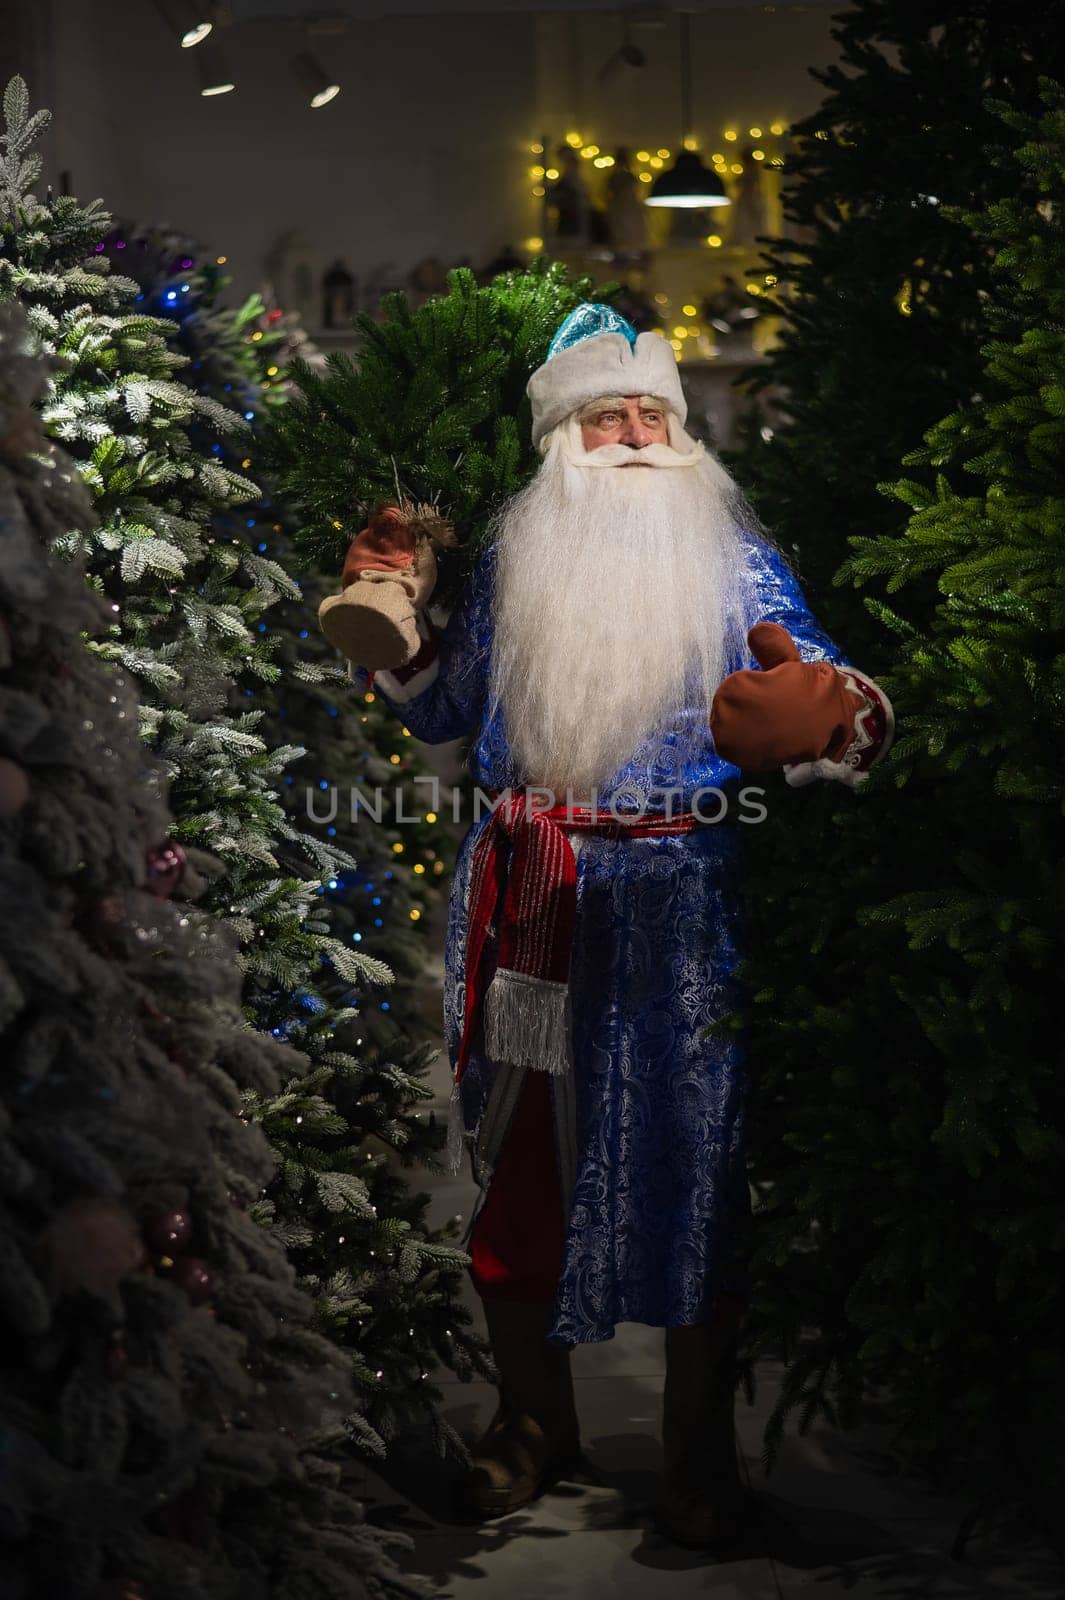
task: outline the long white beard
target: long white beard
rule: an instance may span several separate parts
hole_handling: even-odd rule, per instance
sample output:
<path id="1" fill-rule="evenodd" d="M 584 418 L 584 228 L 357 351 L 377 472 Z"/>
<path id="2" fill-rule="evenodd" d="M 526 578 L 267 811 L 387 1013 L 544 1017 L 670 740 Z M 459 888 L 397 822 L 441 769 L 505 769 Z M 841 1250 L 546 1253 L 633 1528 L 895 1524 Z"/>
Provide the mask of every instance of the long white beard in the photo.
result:
<path id="1" fill-rule="evenodd" d="M 693 708 L 708 721 L 712 695 L 743 647 L 748 621 L 744 554 L 737 517 L 738 488 L 720 463 L 675 427 L 670 436 L 688 450 L 655 444 L 637 452 L 615 444 L 584 453 L 575 418 L 554 431 L 538 474 L 504 509 L 495 526 L 498 551 L 491 685 L 492 704 L 501 706 L 508 739 L 523 782 L 552 788 L 560 799 L 603 789 L 631 760 L 649 768 Z"/>

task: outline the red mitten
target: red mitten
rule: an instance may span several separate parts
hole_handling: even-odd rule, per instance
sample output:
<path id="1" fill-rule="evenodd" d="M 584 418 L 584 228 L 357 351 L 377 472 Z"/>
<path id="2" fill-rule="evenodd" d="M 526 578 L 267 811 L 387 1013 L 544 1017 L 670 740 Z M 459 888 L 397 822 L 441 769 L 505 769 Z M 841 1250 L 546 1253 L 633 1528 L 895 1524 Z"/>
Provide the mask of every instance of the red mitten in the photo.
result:
<path id="1" fill-rule="evenodd" d="M 415 536 L 408 520 L 398 507 L 387 506 L 375 512 L 367 526 L 355 538 L 349 548 L 345 560 L 341 580 L 341 590 L 347 589 L 366 570 L 398 570 L 412 566 L 415 558 Z"/>
<path id="2" fill-rule="evenodd" d="M 848 688 L 843 673 L 827 661 L 803 662 L 788 631 L 776 623 L 762 622 L 748 632 L 749 647 L 763 670 L 741 670 L 728 675 L 717 689 L 711 709 L 710 726 L 717 752 L 726 760 L 747 771 L 767 771 L 790 764 L 820 761 L 839 762 L 855 738 L 855 717 L 866 705 L 865 695 Z"/>
<path id="3" fill-rule="evenodd" d="M 450 526 L 430 508 L 386 506 L 376 511 L 348 549 L 341 580 L 341 593 L 322 600 L 318 614 L 320 627 L 331 643 L 353 662 L 372 671 L 399 668 L 413 660 L 424 645 L 424 625 L 419 628 L 418 612 L 427 606 L 437 580 L 437 567 L 432 544 L 448 542 Z"/>

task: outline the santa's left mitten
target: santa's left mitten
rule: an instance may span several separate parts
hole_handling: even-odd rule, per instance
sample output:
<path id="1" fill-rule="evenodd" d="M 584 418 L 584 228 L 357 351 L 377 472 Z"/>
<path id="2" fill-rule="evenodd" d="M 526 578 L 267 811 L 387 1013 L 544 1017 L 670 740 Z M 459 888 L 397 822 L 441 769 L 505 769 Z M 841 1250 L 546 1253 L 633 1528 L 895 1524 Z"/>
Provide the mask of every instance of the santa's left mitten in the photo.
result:
<path id="1" fill-rule="evenodd" d="M 894 723 L 890 702 L 876 684 L 852 668 L 838 668 L 826 661 L 804 662 L 786 628 L 766 621 L 750 629 L 747 642 L 762 670 L 743 670 L 728 675 L 719 686 L 711 708 L 710 725 L 717 753 L 740 768 L 758 772 L 783 767 L 787 781 L 797 787 L 820 777 L 836 778 L 853 786 L 863 781 L 868 769 L 885 754 L 892 740 Z"/>
<path id="2" fill-rule="evenodd" d="M 350 545 L 343 569 L 340 594 L 327 597 L 319 607 L 319 624 L 325 636 L 351 661 L 368 670 L 399 668 L 413 659 L 423 643 L 417 614 L 427 605 L 438 578 L 433 543 L 450 543 L 450 527 L 426 508 L 410 509 L 391 505 L 380 508 Z"/>

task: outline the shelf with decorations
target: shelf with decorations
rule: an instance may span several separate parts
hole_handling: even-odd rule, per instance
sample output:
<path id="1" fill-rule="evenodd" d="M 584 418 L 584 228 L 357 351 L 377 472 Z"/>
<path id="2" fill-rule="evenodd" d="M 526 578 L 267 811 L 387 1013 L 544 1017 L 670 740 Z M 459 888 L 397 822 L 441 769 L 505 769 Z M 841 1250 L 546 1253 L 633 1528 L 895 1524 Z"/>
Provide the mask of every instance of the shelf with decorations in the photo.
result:
<path id="1" fill-rule="evenodd" d="M 621 282 L 619 306 L 641 331 L 654 330 L 669 338 L 680 362 L 687 367 L 705 363 L 734 370 L 763 361 L 778 337 L 778 320 L 771 311 L 776 278 L 767 270 L 757 238 L 781 231 L 780 183 L 788 139 L 787 124 L 777 119 L 746 128 L 725 126 L 700 158 L 710 165 L 728 202 L 711 208 L 646 205 L 645 197 L 680 152 L 663 145 L 609 150 L 572 128 L 555 143 L 547 133 L 528 144 L 530 199 L 538 230 L 524 242 L 527 253 L 563 260 L 572 270 Z M 700 152 L 701 141 L 693 136 L 683 141 L 684 152 Z"/>

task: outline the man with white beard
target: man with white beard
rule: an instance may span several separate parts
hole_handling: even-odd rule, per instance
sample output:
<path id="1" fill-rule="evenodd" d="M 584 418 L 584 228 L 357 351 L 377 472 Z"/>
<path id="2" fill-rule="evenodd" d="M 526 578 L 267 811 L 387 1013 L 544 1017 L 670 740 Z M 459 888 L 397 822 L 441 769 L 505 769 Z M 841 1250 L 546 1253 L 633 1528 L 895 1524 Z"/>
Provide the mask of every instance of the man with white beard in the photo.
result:
<path id="1" fill-rule="evenodd" d="M 376 561 L 375 581 L 399 584 L 411 602 L 413 647 L 399 666 L 351 672 L 385 700 L 415 737 L 435 743 L 469 735 L 472 779 L 494 801 L 463 839 L 452 884 L 445 963 L 445 1025 L 454 1076 L 448 1146 L 453 1171 L 467 1147 L 480 1194 L 466 1239 L 501 1383 L 498 1407 L 461 1486 L 464 1507 L 482 1517 L 522 1506 L 576 1463 L 581 1450 L 568 1355 L 574 1344 L 609 1340 L 622 1320 L 665 1328 L 664 1483 L 658 1526 L 685 1546 L 717 1545 L 737 1529 L 745 1509 L 733 1430 L 734 1352 L 746 1295 L 743 1238 L 749 1203 L 743 1156 L 744 1051 L 736 1034 L 704 1035 L 735 1007 L 737 825 L 765 814 L 738 786 L 741 771 L 783 770 L 793 786 L 824 776 L 855 785 L 892 742 L 892 709 L 878 686 L 847 663 L 810 614 L 799 586 L 720 463 L 685 431 L 686 405 L 673 352 L 664 338 L 636 334 L 609 306 L 583 305 L 566 320 L 528 386 L 541 469 L 502 510 L 461 602 L 440 632 L 425 609 L 436 568 L 387 545 L 394 524 L 373 524 L 353 543 L 343 582 Z"/>

